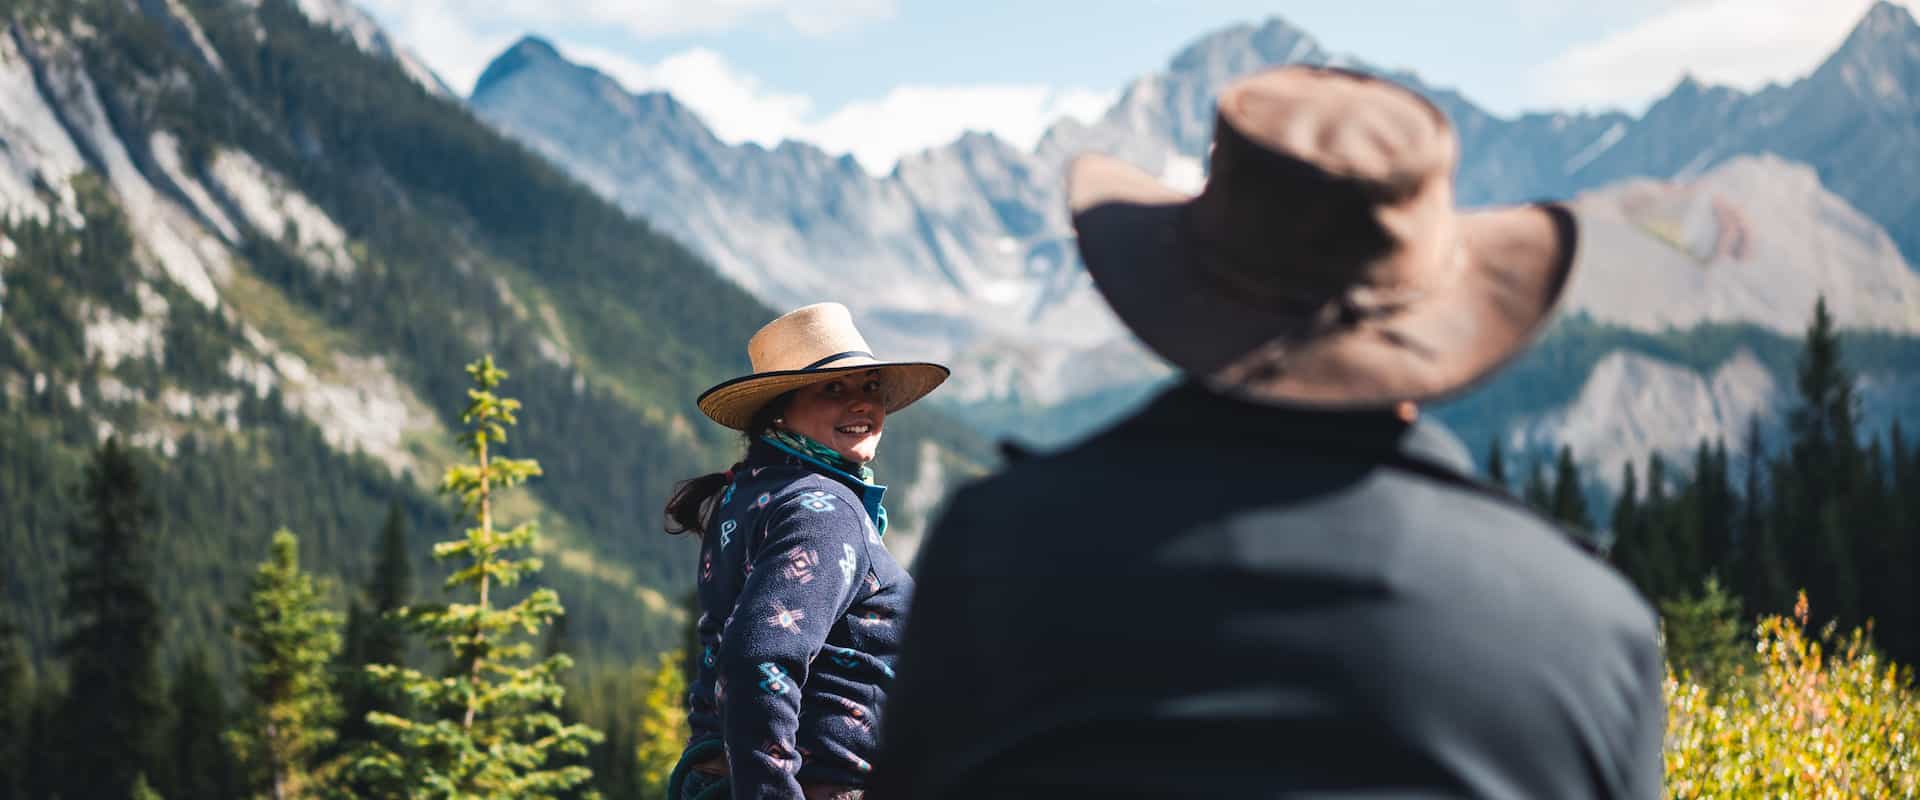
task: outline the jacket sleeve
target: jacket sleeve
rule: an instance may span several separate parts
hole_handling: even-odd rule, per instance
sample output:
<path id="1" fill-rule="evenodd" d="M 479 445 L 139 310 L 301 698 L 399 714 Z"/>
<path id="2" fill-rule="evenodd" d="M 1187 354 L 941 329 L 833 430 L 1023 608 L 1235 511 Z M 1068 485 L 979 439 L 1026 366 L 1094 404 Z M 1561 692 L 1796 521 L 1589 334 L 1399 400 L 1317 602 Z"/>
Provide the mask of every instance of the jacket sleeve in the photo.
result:
<path id="1" fill-rule="evenodd" d="M 752 550 L 748 573 L 731 618 L 725 624 L 716 664 L 724 690 L 722 726 L 734 798 L 802 798 L 795 775 L 802 762 L 795 743 L 802 693 L 811 665 L 831 629 L 847 612 L 857 587 L 856 577 L 866 574 L 863 508 L 834 493 L 812 488 L 802 491 L 777 505 L 767 516 L 765 540 Z"/>

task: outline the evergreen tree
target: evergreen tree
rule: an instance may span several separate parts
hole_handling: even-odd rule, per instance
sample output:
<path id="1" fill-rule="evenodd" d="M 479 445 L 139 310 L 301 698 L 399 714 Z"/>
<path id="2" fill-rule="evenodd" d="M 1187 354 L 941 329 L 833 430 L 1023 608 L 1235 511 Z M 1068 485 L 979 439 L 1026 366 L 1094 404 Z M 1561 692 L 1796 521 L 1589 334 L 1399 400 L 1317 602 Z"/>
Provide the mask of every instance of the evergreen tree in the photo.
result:
<path id="1" fill-rule="evenodd" d="M 1883 594 L 1890 608 L 1884 612 L 1888 651 L 1900 662 L 1912 664 L 1920 654 L 1920 485 L 1915 453 L 1910 453 L 1902 428 L 1896 418 L 1889 433 L 1887 531 L 1890 539 L 1883 567 Z"/>
<path id="2" fill-rule="evenodd" d="M 1744 489 L 1742 493 L 1735 586 L 1745 602 L 1747 619 L 1786 611 L 1786 580 L 1784 572 L 1784 557 L 1771 524 L 1773 503 L 1769 500 L 1764 480 L 1768 467 L 1765 442 L 1758 416 L 1750 419 L 1745 448 Z"/>
<path id="3" fill-rule="evenodd" d="M 68 527 L 74 561 L 66 572 L 66 611 L 70 629 L 58 648 L 66 660 L 70 688 L 58 716 L 59 731 L 54 752 L 65 759 L 60 770 L 61 796 L 70 800 L 125 799 L 139 776 L 149 772 L 158 760 L 158 735 L 166 711 L 158 661 L 159 631 L 158 610 L 152 596 L 147 531 L 153 512 L 139 466 L 112 436 L 97 449 L 86 471 L 77 516 Z"/>
<path id="4" fill-rule="evenodd" d="M 1486 461 L 1486 477 L 1489 482 L 1504 490 L 1508 490 L 1509 486 L 1503 450 L 1497 434 L 1489 438 Z"/>
<path id="5" fill-rule="evenodd" d="M 399 665 L 405 663 L 407 641 L 405 628 L 394 615 L 411 601 L 413 579 L 407 540 L 407 522 L 399 501 L 392 501 L 380 536 L 378 557 L 362 596 L 350 606 L 347 641 L 340 680 L 346 713 L 340 729 L 341 746 L 345 751 L 372 739 L 374 731 L 366 719 L 370 712 L 404 713 L 400 698 L 384 697 L 367 675 L 365 667 L 375 664 Z"/>
<path id="6" fill-rule="evenodd" d="M 24 652 L 19 646 L 20 640 L 10 618 L 0 615 L 0 800 L 24 800 L 28 795 L 27 777 L 29 760 L 33 699 L 33 688 Z"/>
<path id="7" fill-rule="evenodd" d="M 1542 514 L 1552 516 L 1553 491 L 1546 478 L 1540 465 L 1536 462 L 1530 465 L 1526 482 L 1522 491 L 1522 499 L 1525 504 Z"/>
<path id="8" fill-rule="evenodd" d="M 1593 524 L 1588 511 L 1583 482 L 1569 446 L 1562 445 L 1557 457 L 1554 481 L 1551 493 L 1549 515 L 1574 531 L 1585 533 Z"/>
<path id="9" fill-rule="evenodd" d="M 1837 333 L 1823 297 L 1817 303 L 1804 341 L 1798 374 L 1799 404 L 1788 417 L 1792 438 L 1782 491 L 1788 562 L 1803 573 L 1798 581 L 1839 619 L 1858 620 L 1860 594 L 1855 569 L 1856 536 L 1844 508 L 1856 486 L 1863 460 L 1856 437 L 1858 404 L 1851 375 L 1844 365 Z"/>
<path id="10" fill-rule="evenodd" d="M 1714 688 L 1727 688 L 1737 674 L 1738 666 L 1747 661 L 1747 648 L 1742 644 L 1744 627 L 1741 621 L 1739 601 L 1723 589 L 1716 577 L 1709 576 L 1702 582 L 1698 596 L 1688 594 L 1661 602 L 1659 606 L 1663 624 L 1663 637 L 1668 663 L 1677 675 L 1690 676 L 1694 682 Z"/>
<path id="11" fill-rule="evenodd" d="M 66 702 L 65 686 L 58 680 L 50 677 L 36 682 L 26 742 L 34 744 L 34 757 L 29 758 L 26 775 L 26 798 L 52 798 L 65 796 L 67 777 L 65 773 L 66 759 L 58 748 L 65 733 L 61 715 Z"/>
<path id="12" fill-rule="evenodd" d="M 1723 442 L 1716 442 L 1710 446 L 1703 442 L 1697 451 L 1691 497 L 1694 507 L 1691 517 L 1698 530 L 1700 569 L 1717 574 L 1729 574 L 1732 567 L 1734 543 L 1738 512 L 1736 495 L 1732 487 L 1728 464 L 1728 455 Z M 1690 583 L 1696 583 L 1703 575 L 1690 576 Z"/>
<path id="13" fill-rule="evenodd" d="M 385 790 L 404 796 L 434 798 L 551 798 L 592 778 L 583 766 L 548 767 L 557 754 L 584 755 L 601 736 L 585 725 L 563 723 L 555 712 L 564 695 L 558 676 L 572 665 L 563 653 L 532 664 L 533 646 L 525 637 L 564 613 L 556 592 L 540 587 L 506 608 L 495 608 L 493 591 L 509 589 L 542 566 L 537 558 L 514 558 L 515 552 L 534 548 L 536 532 L 531 521 L 502 532 L 494 528 L 495 494 L 541 473 L 536 461 L 499 457 L 491 446 L 505 443 L 507 427 L 515 423 L 519 402 L 494 393 L 505 375 L 488 356 L 466 368 L 473 383 L 462 419 L 469 429 L 460 437 L 473 462 L 448 468 L 441 489 L 459 497 L 464 512 L 477 522 L 461 538 L 436 544 L 435 557 L 462 562 L 445 584 L 448 591 L 473 592 L 476 602 L 410 609 L 404 615 L 412 629 L 429 637 L 450 659 L 450 671 L 443 679 L 392 665 L 369 666 L 370 673 L 414 699 L 426 718 L 417 720 L 376 711 L 370 721 L 393 735 L 393 747 L 377 744 L 355 763 L 356 771 Z"/>
<path id="14" fill-rule="evenodd" d="M 142 772 L 137 774 L 132 788 L 129 795 L 130 800 L 164 800 L 163 796 L 153 788 L 148 779 L 146 773 Z"/>
<path id="15" fill-rule="evenodd" d="M 175 674 L 170 692 L 173 715 L 166 742 L 168 764 L 159 788 L 164 795 L 179 798 L 235 798 L 241 796 L 237 770 L 222 737 L 228 725 L 228 706 L 218 683 L 208 666 L 204 653 L 197 650 L 184 658 Z"/>
<path id="16" fill-rule="evenodd" d="M 688 683 L 687 674 L 682 671 L 683 654 L 669 653 L 661 655 L 648 686 L 638 727 L 638 742 L 634 754 L 639 766 L 642 797 L 665 797 L 668 780 L 685 746 L 690 733 L 688 726 L 685 699 Z"/>
<path id="17" fill-rule="evenodd" d="M 1620 489 L 1609 518 L 1613 538 L 1608 555 L 1616 566 L 1642 593 L 1651 597 L 1651 587 L 1648 578 L 1652 555 L 1649 551 L 1645 530 L 1640 518 L 1638 481 L 1633 463 L 1629 460 L 1623 465 Z"/>
<path id="18" fill-rule="evenodd" d="M 229 732 L 228 739 L 245 770 L 255 796 L 281 800 L 322 795 L 328 775 L 316 762 L 318 754 L 336 738 L 335 725 L 341 712 L 327 669 L 340 650 L 339 615 L 326 608 L 322 587 L 300 568 L 297 537 L 284 529 L 274 533 L 269 559 L 257 567 L 246 605 L 235 610 L 236 636 L 247 652 L 246 684 L 250 702 L 240 726 Z"/>
<path id="19" fill-rule="evenodd" d="M 1865 618 L 1872 621 L 1876 644 L 1889 654 L 1903 661 L 1908 652 L 1915 622 L 1908 600 L 1907 576 L 1902 573 L 1910 569 L 1903 535 L 1900 502 L 1894 494 L 1893 474 L 1889 467 L 1887 452 L 1876 437 L 1869 446 L 1864 459 L 1865 468 L 1845 507 L 1849 528 L 1856 538 L 1855 552 L 1859 557 L 1862 611 Z"/>
<path id="20" fill-rule="evenodd" d="M 1645 487 L 1640 512 L 1640 523 L 1644 529 L 1644 536 L 1650 544 L 1653 555 L 1648 564 L 1649 597 L 1658 600 L 1672 597 L 1679 591 L 1684 591 L 1686 584 L 1676 566 L 1686 548 L 1686 543 L 1679 540 L 1674 522 L 1673 508 L 1668 493 L 1669 484 L 1665 461 L 1658 452 L 1649 455 Z"/>

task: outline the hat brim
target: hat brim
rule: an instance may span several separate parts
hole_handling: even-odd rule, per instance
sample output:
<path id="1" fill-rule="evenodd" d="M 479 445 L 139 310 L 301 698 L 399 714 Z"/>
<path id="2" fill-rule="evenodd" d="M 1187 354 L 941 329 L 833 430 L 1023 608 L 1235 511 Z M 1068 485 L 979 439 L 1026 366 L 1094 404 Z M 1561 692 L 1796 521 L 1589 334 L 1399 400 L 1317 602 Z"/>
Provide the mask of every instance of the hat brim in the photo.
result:
<path id="1" fill-rule="evenodd" d="M 1069 170 L 1069 204 L 1083 260 L 1094 282 L 1118 316 L 1143 343 L 1178 368 L 1224 393 L 1267 402 L 1341 408 L 1373 407 L 1441 398 L 1468 389 L 1521 351 L 1544 330 L 1568 282 L 1577 246 L 1577 224 L 1568 209 L 1555 203 L 1457 213 L 1463 263 L 1457 277 L 1393 312 L 1329 330 L 1304 333 L 1300 316 L 1229 290 L 1206 275 L 1183 221 L 1192 198 L 1123 161 L 1099 154 L 1077 158 Z"/>
<path id="2" fill-rule="evenodd" d="M 736 430 L 746 430 L 756 412 L 782 394 L 847 373 L 882 370 L 887 386 L 887 412 L 892 413 L 904 408 L 930 393 L 948 378 L 950 370 L 945 366 L 928 362 L 887 362 L 861 358 L 836 362 L 834 366 L 804 370 L 772 371 L 748 375 L 721 383 L 703 392 L 696 401 L 700 410 L 713 421 Z"/>

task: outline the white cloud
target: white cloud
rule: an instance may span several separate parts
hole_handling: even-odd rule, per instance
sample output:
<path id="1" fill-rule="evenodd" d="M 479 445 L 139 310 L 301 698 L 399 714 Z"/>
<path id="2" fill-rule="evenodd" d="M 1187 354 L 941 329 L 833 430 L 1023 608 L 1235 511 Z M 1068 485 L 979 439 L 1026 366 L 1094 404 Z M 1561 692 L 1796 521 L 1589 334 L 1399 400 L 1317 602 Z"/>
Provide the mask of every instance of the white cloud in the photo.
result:
<path id="1" fill-rule="evenodd" d="M 608 73 L 630 90 L 665 90 L 694 110 L 719 138 L 730 143 L 754 142 L 771 147 L 788 138 L 808 142 L 834 153 L 852 153 L 870 173 L 885 174 L 904 155 L 949 143 L 967 131 L 989 131 L 1022 149 L 1031 149 L 1052 123 L 1067 115 L 1091 122 L 1112 105 L 1113 93 L 1032 85 L 898 86 L 879 98 L 852 102 L 821 116 L 808 96 L 771 89 L 756 77 L 738 70 L 713 51 L 697 48 L 677 53 L 656 64 L 644 64 L 605 49 L 559 44 L 566 57 Z"/>
<path id="2" fill-rule="evenodd" d="M 1536 80 L 1536 101 L 1553 106 L 1616 107 L 1639 111 L 1689 73 L 1706 83 L 1730 85 L 1748 90 L 1805 76 L 1829 54 L 1864 15 L 1871 0 L 1679 0 L 1623 31 L 1569 49 L 1543 66 Z M 1901 0 L 1902 4 L 1913 8 L 1920 0 Z"/>

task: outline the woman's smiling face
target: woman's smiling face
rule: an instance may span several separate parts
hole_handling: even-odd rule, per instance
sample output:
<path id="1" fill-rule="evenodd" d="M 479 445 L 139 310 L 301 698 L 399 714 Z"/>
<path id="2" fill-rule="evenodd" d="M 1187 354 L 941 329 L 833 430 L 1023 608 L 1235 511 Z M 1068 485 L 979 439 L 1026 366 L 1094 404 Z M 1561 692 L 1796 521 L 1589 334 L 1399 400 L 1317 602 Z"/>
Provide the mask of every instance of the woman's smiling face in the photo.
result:
<path id="1" fill-rule="evenodd" d="M 797 390 L 783 413 L 781 427 L 826 445 L 854 464 L 865 464 L 874 460 L 883 429 L 885 417 L 885 389 L 879 369 L 861 373 L 850 373 Z"/>

